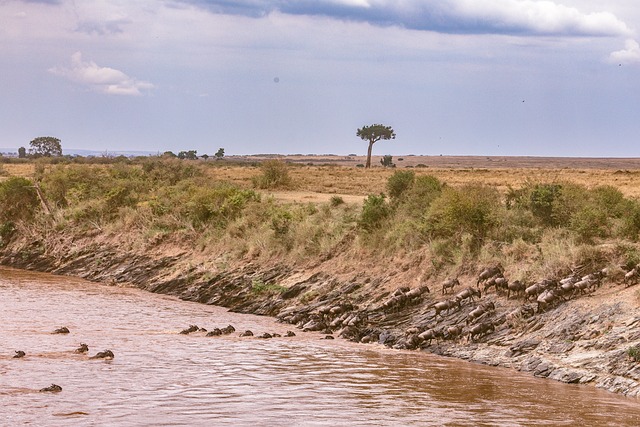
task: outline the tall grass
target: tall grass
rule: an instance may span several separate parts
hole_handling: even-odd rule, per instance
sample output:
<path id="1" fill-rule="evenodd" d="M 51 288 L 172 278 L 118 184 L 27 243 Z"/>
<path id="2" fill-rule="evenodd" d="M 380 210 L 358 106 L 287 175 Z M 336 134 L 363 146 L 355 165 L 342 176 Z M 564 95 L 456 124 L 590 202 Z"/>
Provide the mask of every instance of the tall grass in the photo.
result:
<path id="1" fill-rule="evenodd" d="M 125 243 L 142 247 L 169 243 L 229 257 L 269 260 L 273 258 L 288 259 L 294 262 L 307 262 L 311 259 L 329 259 L 346 253 L 365 254 L 373 262 L 410 256 L 427 259 L 429 274 L 450 271 L 468 271 L 471 265 L 482 265 L 497 261 L 510 265 L 520 278 L 561 274 L 578 266 L 598 268 L 607 264 L 635 266 L 640 260 L 637 242 L 640 235 L 640 203 L 611 186 L 588 187 L 565 181 L 527 181 L 521 186 L 500 191 L 497 186 L 479 182 L 455 186 L 446 184 L 434 176 L 407 171 L 394 171 L 377 191 L 369 195 L 361 206 L 348 204 L 337 194 L 325 203 L 284 203 L 258 193 L 258 188 L 299 188 L 302 183 L 293 181 L 288 164 L 278 161 L 266 162 L 260 169 L 245 167 L 254 178 L 241 182 L 216 178 L 208 164 L 170 159 L 152 158 L 136 161 L 122 160 L 109 165 L 68 162 L 38 164 L 33 175 L 53 209 L 49 217 L 40 211 L 40 203 L 30 178 L 12 177 L 0 182 L 0 237 L 4 244 L 20 234 L 21 224 L 28 224 L 30 232 L 38 229 L 43 236 L 68 235 L 78 238 L 95 233 L 128 234 Z M 336 168 L 328 168 L 326 181 L 333 182 L 337 173 Z"/>

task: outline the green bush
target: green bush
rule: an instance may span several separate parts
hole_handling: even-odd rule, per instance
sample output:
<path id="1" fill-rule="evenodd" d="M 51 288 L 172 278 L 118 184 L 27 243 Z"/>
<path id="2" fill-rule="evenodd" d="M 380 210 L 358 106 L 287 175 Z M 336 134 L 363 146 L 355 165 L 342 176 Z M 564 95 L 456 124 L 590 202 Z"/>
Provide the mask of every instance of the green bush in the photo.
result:
<path id="1" fill-rule="evenodd" d="M 156 157 L 147 159 L 142 162 L 142 169 L 144 178 L 153 182 L 158 182 L 170 185 L 174 185 L 181 181 L 203 176 L 202 170 L 193 162 L 186 162 L 173 158 L 164 158 Z"/>
<path id="2" fill-rule="evenodd" d="M 29 220 L 33 218 L 39 205 L 39 199 L 33 184 L 30 180 L 19 177 L 12 177 L 0 183 L 0 222 L 14 222 L 20 220 Z"/>
<path id="3" fill-rule="evenodd" d="M 421 219 L 425 214 L 432 202 L 442 193 L 443 185 L 437 178 L 429 175 L 419 176 L 414 180 L 412 185 L 404 192 L 405 195 L 402 200 L 402 204 L 400 210 L 408 216 L 417 219 Z"/>
<path id="4" fill-rule="evenodd" d="M 573 214 L 569 223 L 569 228 L 577 235 L 579 242 L 592 243 L 595 238 L 600 238 L 607 237 L 610 233 L 610 222 L 606 211 L 597 207 L 599 206 L 588 205 Z"/>
<path id="5" fill-rule="evenodd" d="M 635 362 L 640 362 L 640 347 L 636 346 L 632 346 L 627 349 L 627 355 Z"/>
<path id="6" fill-rule="evenodd" d="M 359 228 L 367 232 L 371 232 L 381 227 L 390 214 L 391 210 L 385 199 L 385 195 L 381 194 L 379 195 L 370 195 L 365 199 L 361 213 L 357 223 Z"/>
<path id="7" fill-rule="evenodd" d="M 254 187 L 261 189 L 290 188 L 292 182 L 289 173 L 289 167 L 286 162 L 278 160 L 268 160 L 261 164 L 262 175 L 253 178 L 253 183 Z"/>
<path id="8" fill-rule="evenodd" d="M 271 218 L 270 227 L 274 232 L 276 237 L 282 237 L 288 235 L 290 232 L 294 219 L 293 213 L 283 207 L 277 207 L 273 208 L 271 212 Z"/>
<path id="9" fill-rule="evenodd" d="M 619 237 L 631 240 L 632 241 L 637 241 L 640 235 L 640 202 L 627 200 L 624 204 L 624 209 L 625 213 L 621 220 L 618 228 L 616 234 Z"/>
<path id="10" fill-rule="evenodd" d="M 212 188 L 200 187 L 192 188 L 192 193 L 188 198 L 184 205 L 184 213 L 194 226 L 198 227 L 206 224 L 210 224 L 216 227 L 223 228 L 232 220 L 240 216 L 247 203 L 259 200 L 259 195 L 251 190 L 243 190 L 229 184 L 220 184 Z"/>
<path id="11" fill-rule="evenodd" d="M 454 238 L 459 241 L 466 232 L 473 237 L 473 243 L 476 248 L 497 224 L 498 211 L 502 207 L 497 189 L 482 185 L 466 185 L 459 188 L 446 187 L 442 192 L 441 196 L 432 201 L 425 222 L 425 226 L 430 235 L 434 238 Z"/>
<path id="12" fill-rule="evenodd" d="M 277 295 L 282 293 L 288 289 L 283 286 L 276 284 L 272 284 L 266 283 L 262 280 L 258 279 L 253 279 L 252 281 L 251 290 L 254 294 L 258 294 Z"/>
<path id="13" fill-rule="evenodd" d="M 396 200 L 400 199 L 405 192 L 414 185 L 415 177 L 415 172 L 411 171 L 397 171 L 390 177 L 389 177 L 386 185 L 387 191 L 389 195 L 392 199 Z"/>

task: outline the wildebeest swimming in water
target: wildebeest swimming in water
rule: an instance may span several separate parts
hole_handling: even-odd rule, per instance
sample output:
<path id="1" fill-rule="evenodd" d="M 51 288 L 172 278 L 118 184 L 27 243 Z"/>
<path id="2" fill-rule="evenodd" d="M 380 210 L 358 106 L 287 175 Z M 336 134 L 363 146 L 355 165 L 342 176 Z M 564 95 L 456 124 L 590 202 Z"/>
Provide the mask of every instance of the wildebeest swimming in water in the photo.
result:
<path id="1" fill-rule="evenodd" d="M 66 334 L 70 333 L 69 329 L 66 327 L 62 327 L 58 329 L 57 329 L 52 333 L 56 334 Z"/>
<path id="2" fill-rule="evenodd" d="M 82 342 L 78 348 L 74 350 L 74 353 L 78 353 L 80 354 L 88 352 L 89 348 L 87 344 L 83 343 Z"/>
<path id="3" fill-rule="evenodd" d="M 51 386 L 40 389 L 39 392 L 58 392 L 62 391 L 62 387 L 58 385 L 54 384 L 51 385 Z"/>
<path id="4" fill-rule="evenodd" d="M 95 355 L 90 357 L 92 359 L 106 359 L 110 360 L 114 358 L 114 353 L 110 350 L 104 350 L 106 351 L 99 352 Z"/>
<path id="5" fill-rule="evenodd" d="M 190 325 L 188 328 L 184 329 L 179 333 L 181 334 L 187 334 L 198 331 L 200 328 L 196 325 Z"/>
<path id="6" fill-rule="evenodd" d="M 16 351 L 15 352 L 15 356 L 14 354 L 13 358 L 21 358 L 25 356 L 27 354 L 24 351 L 20 350 Z"/>

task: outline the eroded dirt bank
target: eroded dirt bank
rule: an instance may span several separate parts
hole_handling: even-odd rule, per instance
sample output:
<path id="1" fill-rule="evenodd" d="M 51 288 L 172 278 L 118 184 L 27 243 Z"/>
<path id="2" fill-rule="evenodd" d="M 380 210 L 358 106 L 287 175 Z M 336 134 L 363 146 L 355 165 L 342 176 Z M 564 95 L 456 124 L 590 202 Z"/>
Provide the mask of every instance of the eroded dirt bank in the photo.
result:
<path id="1" fill-rule="evenodd" d="M 44 251 L 37 242 L 26 244 L 21 241 L 0 250 L 0 263 L 8 266 L 75 276 L 113 284 L 130 285 L 153 292 L 175 295 L 183 299 L 228 307 L 232 311 L 273 316 L 304 329 L 317 331 L 364 343 L 378 343 L 397 348 L 417 349 L 480 363 L 510 368 L 568 383 L 586 383 L 629 396 L 640 396 L 640 364 L 629 356 L 629 349 L 640 344 L 640 313 L 637 288 L 606 277 L 584 291 L 569 293 L 539 310 L 534 296 L 528 299 L 520 293 L 507 295 L 484 283 L 480 284 L 481 297 L 459 294 L 469 287 L 476 289 L 476 276 L 462 277 L 448 294 L 442 295 L 441 283 L 424 283 L 419 286 L 386 286 L 388 277 L 379 276 L 379 272 L 353 270 L 349 276 L 330 274 L 331 268 L 326 262 L 301 270 L 282 265 L 263 266 L 250 263 L 212 272 L 201 268 L 186 251 L 166 257 L 122 252 L 111 246 L 94 244 Z M 456 300 L 455 294 L 463 295 L 448 309 L 439 303 Z"/>

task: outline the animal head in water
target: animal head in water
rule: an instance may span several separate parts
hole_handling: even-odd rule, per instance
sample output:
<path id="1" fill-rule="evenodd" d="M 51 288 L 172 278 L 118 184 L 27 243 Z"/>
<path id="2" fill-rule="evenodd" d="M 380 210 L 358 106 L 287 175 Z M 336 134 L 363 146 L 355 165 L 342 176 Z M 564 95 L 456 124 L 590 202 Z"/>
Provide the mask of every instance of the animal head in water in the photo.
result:
<path id="1" fill-rule="evenodd" d="M 88 352 L 89 348 L 87 344 L 83 343 L 81 343 L 79 347 L 73 352 L 78 353 L 84 353 Z"/>

